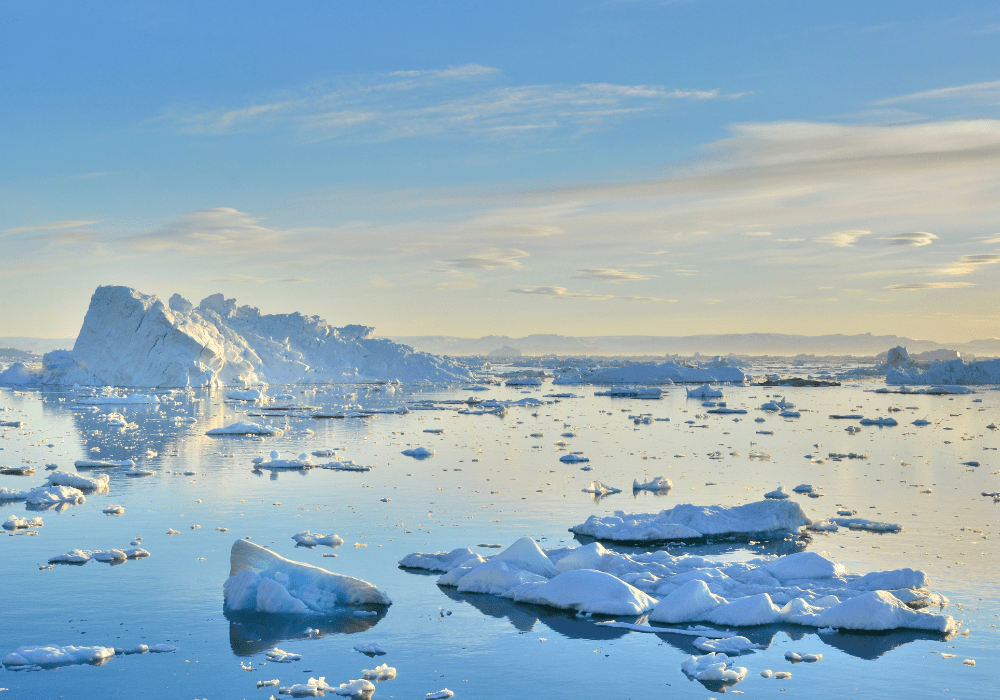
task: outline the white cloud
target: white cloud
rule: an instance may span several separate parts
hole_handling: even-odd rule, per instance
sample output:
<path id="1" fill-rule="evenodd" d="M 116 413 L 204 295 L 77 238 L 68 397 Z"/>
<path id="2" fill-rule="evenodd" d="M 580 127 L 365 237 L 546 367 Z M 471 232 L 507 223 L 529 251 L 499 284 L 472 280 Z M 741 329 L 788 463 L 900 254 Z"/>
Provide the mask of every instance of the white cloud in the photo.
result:
<path id="1" fill-rule="evenodd" d="M 893 245 L 899 245 L 919 247 L 931 244 L 933 240 L 937 240 L 938 236 L 928 232 L 910 232 L 893 235 L 883 239 L 888 241 Z"/>
<path id="2" fill-rule="evenodd" d="M 746 232 L 743 234 L 747 236 L 758 237 L 762 237 L 771 236 L 772 234 L 771 232 L 761 231 L 755 232 Z"/>
<path id="3" fill-rule="evenodd" d="M 233 283 L 268 284 L 279 283 L 289 283 L 293 284 L 302 283 L 313 282 L 314 280 L 307 278 L 261 278 L 245 274 L 221 274 L 210 281 L 216 282 Z"/>
<path id="4" fill-rule="evenodd" d="M 559 286 L 537 286 L 520 288 L 508 290 L 513 293 L 544 296 L 552 298 L 563 298 L 584 299 L 600 301 L 616 300 L 639 301 L 674 301 L 650 297 L 634 296 L 622 296 L 603 294 L 595 294 L 588 292 L 571 292 L 567 288 Z"/>
<path id="5" fill-rule="evenodd" d="M 855 242 L 862 236 L 871 234 L 871 231 L 861 230 L 847 230 L 833 233 L 818 237 L 814 240 L 824 243 L 828 243 L 837 247 L 853 247 Z"/>
<path id="6" fill-rule="evenodd" d="M 586 269 L 578 270 L 579 274 L 573 277 L 580 279 L 588 279 L 615 283 L 629 281 L 642 281 L 651 279 L 651 276 L 626 272 L 615 269 L 597 268 Z"/>
<path id="7" fill-rule="evenodd" d="M 927 282 L 925 283 L 911 283 L 891 285 L 884 287 L 884 289 L 891 290 L 920 290 L 943 289 L 954 289 L 971 287 L 976 286 L 972 283 L 962 282 Z"/>
<path id="8" fill-rule="evenodd" d="M 515 249 L 501 249 L 493 248 L 480 253 L 472 254 L 464 257 L 443 261 L 447 264 L 462 268 L 483 269 L 512 268 L 519 268 L 523 266 L 520 260 L 530 256 L 527 252 Z"/>
<path id="9" fill-rule="evenodd" d="M 193 212 L 178 217 L 172 221 L 151 231 L 133 236 L 128 240 L 140 249 L 151 251 L 168 251 L 192 254 L 210 254 L 215 253 L 246 254 L 285 249 L 290 233 L 262 226 L 259 218 L 229 207 L 221 207 Z"/>
<path id="10" fill-rule="evenodd" d="M 477 64 L 437 70 L 399 71 L 383 74 L 347 77 L 331 83 L 317 84 L 241 107 L 197 112 L 175 106 L 160 118 L 180 125 L 184 131 L 218 133 L 289 125 L 309 140 L 348 138 L 365 141 L 381 141 L 448 134 L 459 134 L 488 139 L 538 131 L 578 133 L 641 114 L 662 112 L 676 100 L 699 101 L 739 98 L 742 93 L 603 83 L 505 86 L 483 85 L 483 80 L 495 80 L 501 75 L 497 69 Z"/>
<path id="11" fill-rule="evenodd" d="M 882 100 L 875 103 L 880 105 L 893 104 L 921 100 L 967 100 L 984 101 L 994 104 L 1000 103 L 1000 81 L 990 81 L 935 89 L 912 93 Z"/>
<path id="12" fill-rule="evenodd" d="M 946 268 L 940 271 L 943 273 L 958 276 L 962 276 L 974 273 L 980 268 L 984 266 L 1000 263 L 1000 254 L 973 254 L 962 256 L 957 262 Z"/>
<path id="13" fill-rule="evenodd" d="M 0 237 L 29 232 L 84 228 L 98 223 L 97 221 L 89 220 L 66 220 L 42 224 L 25 226 L 0 230 Z"/>

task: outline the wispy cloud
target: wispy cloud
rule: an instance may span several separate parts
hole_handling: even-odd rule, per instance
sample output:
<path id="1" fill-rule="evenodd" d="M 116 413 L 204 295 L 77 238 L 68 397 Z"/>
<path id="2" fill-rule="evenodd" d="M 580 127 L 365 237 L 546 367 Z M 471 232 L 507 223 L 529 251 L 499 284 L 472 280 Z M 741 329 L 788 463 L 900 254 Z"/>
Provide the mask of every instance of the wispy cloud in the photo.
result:
<path id="1" fill-rule="evenodd" d="M 523 266 L 520 260 L 530 256 L 527 252 L 515 249 L 498 249 L 494 248 L 482 252 L 459 258 L 443 261 L 447 264 L 460 268 L 483 269 L 512 268 L 519 268 Z"/>
<path id="2" fill-rule="evenodd" d="M 907 232 L 883 238 L 888 241 L 893 245 L 912 246 L 917 247 L 929 245 L 939 237 L 934 234 L 927 232 Z"/>
<path id="3" fill-rule="evenodd" d="M 881 100 L 873 104 L 886 105 L 921 100 L 966 100 L 983 101 L 995 104 L 1000 103 L 1000 81 L 991 81 L 927 90 Z"/>
<path id="4" fill-rule="evenodd" d="M 293 284 L 302 283 L 313 282 L 314 280 L 307 278 L 261 278 L 250 275 L 242 274 L 222 274 L 211 280 L 213 282 L 236 283 L 264 284 L 283 283 L 289 283 Z"/>
<path id="5" fill-rule="evenodd" d="M 846 230 L 820 236 L 815 239 L 818 242 L 830 244 L 837 247 L 853 247 L 855 243 L 861 236 L 870 235 L 872 231 L 860 230 Z"/>
<path id="6" fill-rule="evenodd" d="M 25 226 L 0 230 L 0 237 L 30 232 L 58 230 L 76 228 L 82 228 L 94 225 L 98 221 L 88 220 L 66 220 L 42 224 Z"/>
<path id="7" fill-rule="evenodd" d="M 957 262 L 942 270 L 941 273 L 958 276 L 962 276 L 974 273 L 984 266 L 1000 263 L 1000 254 L 973 254 L 962 256 Z"/>
<path id="8" fill-rule="evenodd" d="M 651 279 L 650 275 L 645 275 L 621 271 L 616 269 L 598 268 L 580 269 L 574 278 L 581 279 L 588 279 L 600 281 L 616 283 L 630 281 L 642 281 Z"/>
<path id="9" fill-rule="evenodd" d="M 269 228 L 260 224 L 261 219 L 227 206 L 187 213 L 153 230 L 129 237 L 127 242 L 145 251 L 169 251 L 190 254 L 246 254 L 280 250 L 286 247 L 290 232 Z"/>
<path id="10" fill-rule="evenodd" d="M 267 128 L 279 125 L 290 126 L 309 141 L 350 137 L 366 141 L 382 141 L 443 134 L 463 134 L 485 139 L 535 132 L 566 131 L 576 133 L 591 130 L 615 121 L 664 110 L 671 102 L 737 99 L 743 93 L 724 93 L 719 90 L 682 89 L 659 86 L 589 83 L 573 85 L 548 84 L 512 86 L 484 85 L 484 81 L 495 83 L 501 76 L 499 70 L 477 64 L 437 70 L 404 71 L 344 78 L 331 83 L 317 84 L 239 107 L 202 111 L 176 106 L 160 117 L 188 132 L 224 133 Z"/>
<path id="11" fill-rule="evenodd" d="M 773 235 L 771 232 L 761 231 L 756 231 L 754 232 L 745 232 L 744 235 L 754 237 L 765 237 Z"/>
<path id="12" fill-rule="evenodd" d="M 552 298 L 585 299 L 599 301 L 619 300 L 634 301 L 649 301 L 653 302 L 674 301 L 651 297 L 635 296 L 623 296 L 604 294 L 596 294 L 588 292 L 573 292 L 564 287 L 558 286 L 536 286 L 512 289 L 508 291 L 519 294 L 544 296 Z"/>
<path id="13" fill-rule="evenodd" d="M 923 283 L 910 283 L 885 286 L 884 289 L 889 290 L 927 290 L 950 289 L 966 288 L 976 286 L 975 284 L 966 282 L 925 282 Z"/>

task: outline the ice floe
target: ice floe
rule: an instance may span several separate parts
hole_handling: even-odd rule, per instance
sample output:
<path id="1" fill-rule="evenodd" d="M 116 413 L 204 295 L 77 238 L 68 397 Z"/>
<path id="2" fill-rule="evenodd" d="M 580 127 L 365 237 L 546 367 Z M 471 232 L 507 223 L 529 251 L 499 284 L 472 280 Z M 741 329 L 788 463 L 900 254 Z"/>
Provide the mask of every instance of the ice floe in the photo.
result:
<path id="1" fill-rule="evenodd" d="M 312 565 L 291 561 L 247 540 L 236 540 L 232 546 L 230 576 L 223 585 L 225 609 L 232 611 L 250 610 L 258 612 L 308 614 L 326 614 L 343 611 L 345 607 L 365 604 L 378 605 L 391 605 L 391 600 L 371 583 L 352 577 L 333 573 Z"/>
<path id="2" fill-rule="evenodd" d="M 572 532 L 602 540 L 630 542 L 640 542 L 694 539 L 711 536 L 776 532 L 795 532 L 812 522 L 797 503 L 785 500 L 767 500 L 738 506 L 700 506 L 681 504 L 655 514 L 628 514 L 617 510 L 614 515 L 602 517 L 592 514 L 585 523 L 569 528 Z"/>
<path id="3" fill-rule="evenodd" d="M 319 545 L 323 545 L 337 547 L 343 544 L 344 540 L 335 534 L 326 535 L 314 533 L 307 530 L 295 534 L 291 537 L 299 544 L 308 547 L 313 547 Z"/>
<path id="4" fill-rule="evenodd" d="M 670 479 L 662 476 L 658 476 L 648 481 L 641 483 L 635 478 L 633 482 L 633 490 L 636 491 L 640 490 L 655 491 L 666 491 L 673 488 L 673 484 Z"/>
<path id="5" fill-rule="evenodd" d="M 281 429 L 268 425 L 264 425 L 246 421 L 240 421 L 223 427 L 212 429 L 206 432 L 206 435 L 215 436 L 238 435 L 236 436 L 251 435 L 274 436 L 281 436 L 283 432 Z"/>

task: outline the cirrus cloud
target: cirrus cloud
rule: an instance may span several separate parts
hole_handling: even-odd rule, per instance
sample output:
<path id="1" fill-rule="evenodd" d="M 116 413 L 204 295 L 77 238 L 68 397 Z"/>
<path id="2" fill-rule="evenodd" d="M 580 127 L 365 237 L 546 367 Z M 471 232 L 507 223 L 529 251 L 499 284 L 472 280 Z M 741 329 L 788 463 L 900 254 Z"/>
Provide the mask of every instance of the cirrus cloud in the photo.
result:
<path id="1" fill-rule="evenodd" d="M 562 298 L 585 299 L 599 301 L 617 300 L 636 301 L 651 301 L 655 302 L 666 301 L 676 301 L 642 296 L 623 296 L 604 294 L 596 294 L 588 292 L 574 292 L 560 286 L 535 286 L 508 290 L 513 293 L 544 296 L 552 298 Z"/>
<path id="2" fill-rule="evenodd" d="M 882 240 L 887 240 L 892 245 L 914 246 L 915 247 L 930 245 L 933 240 L 939 239 L 935 234 L 927 232 L 909 232 L 886 237 Z"/>

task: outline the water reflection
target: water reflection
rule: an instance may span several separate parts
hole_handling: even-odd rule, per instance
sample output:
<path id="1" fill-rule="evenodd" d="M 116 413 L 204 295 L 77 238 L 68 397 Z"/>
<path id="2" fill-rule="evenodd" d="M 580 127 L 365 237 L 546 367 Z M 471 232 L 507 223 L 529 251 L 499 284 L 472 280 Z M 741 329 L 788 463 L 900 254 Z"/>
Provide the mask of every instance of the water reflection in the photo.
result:
<path id="1" fill-rule="evenodd" d="M 575 612 L 526 603 L 521 603 L 502 597 L 479 593 L 464 593 L 451 586 L 438 586 L 442 593 L 451 600 L 469 604 L 484 614 L 497 619 L 507 619 L 519 632 L 532 632 L 538 622 L 567 638 L 599 641 L 623 638 L 634 631 L 628 629 L 594 624 L 604 618 L 589 618 L 578 616 Z M 826 644 L 859 659 L 874 660 L 899 647 L 918 640 L 942 640 L 942 635 L 914 630 L 898 630 L 883 632 L 842 631 L 832 634 L 818 634 L 814 628 L 797 625 L 780 624 L 737 628 L 732 634 L 745 637 L 763 649 L 769 649 L 780 632 L 795 642 L 813 634 Z M 664 628 L 663 632 L 633 632 L 636 634 L 651 634 L 669 646 L 691 656 L 706 653 L 693 645 L 696 636 L 671 632 Z M 659 627 L 658 623 L 650 623 L 647 615 L 634 616 L 614 616 L 618 622 Z"/>
<path id="2" fill-rule="evenodd" d="M 238 656 L 252 656 L 274 647 L 283 641 L 320 638 L 332 634 L 354 634 L 369 631 L 384 618 L 388 610 L 387 606 L 361 605 L 348 609 L 342 614 L 332 616 L 286 615 L 266 613 L 223 611 L 230 624 L 229 631 L 231 650 Z M 372 616 L 358 617 L 353 614 L 356 609 L 376 613 Z"/>

